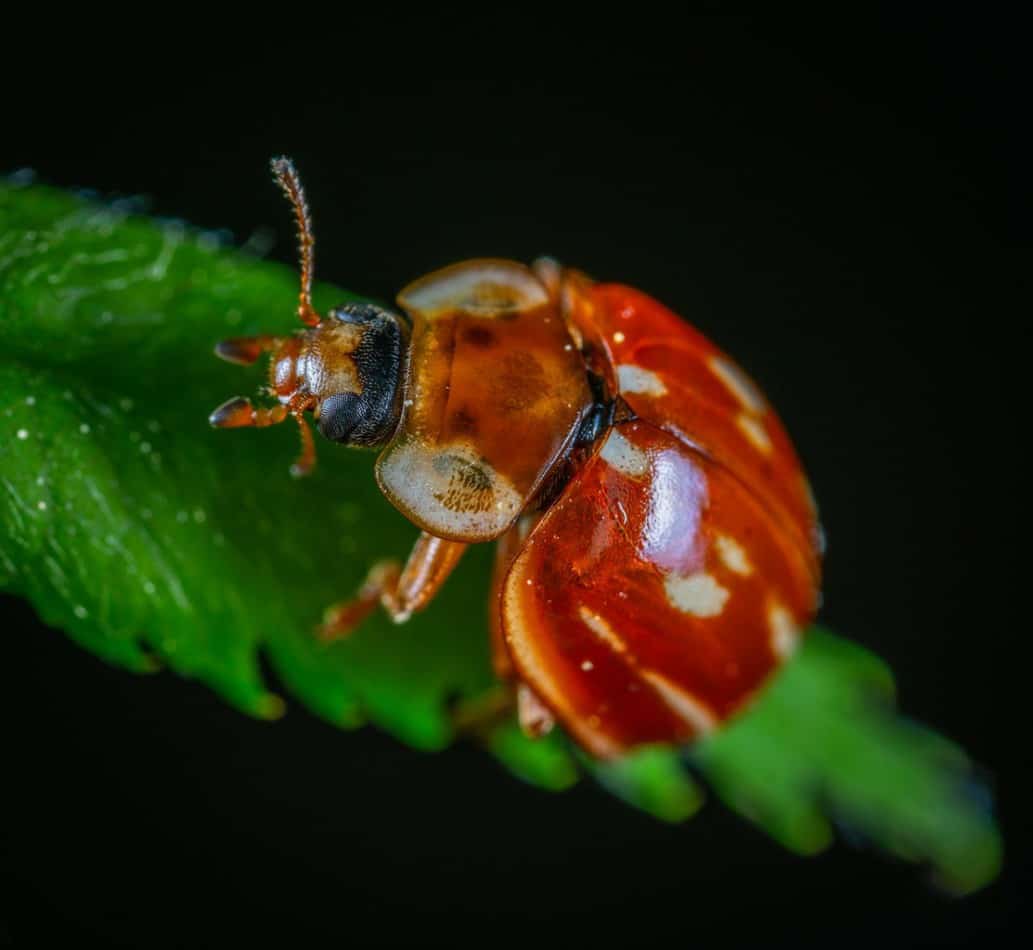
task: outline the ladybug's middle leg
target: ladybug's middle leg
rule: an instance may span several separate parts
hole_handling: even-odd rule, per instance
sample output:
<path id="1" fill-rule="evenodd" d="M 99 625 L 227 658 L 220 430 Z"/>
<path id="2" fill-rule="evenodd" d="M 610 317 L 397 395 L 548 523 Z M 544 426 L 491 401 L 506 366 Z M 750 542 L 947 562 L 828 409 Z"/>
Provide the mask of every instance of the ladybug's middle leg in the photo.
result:
<path id="1" fill-rule="evenodd" d="M 394 622 L 401 623 L 409 619 L 412 614 L 426 607 L 444 584 L 467 547 L 466 543 L 450 541 L 422 532 L 403 569 L 395 560 L 380 561 L 373 565 L 354 599 L 333 606 L 327 610 L 317 634 L 324 640 L 334 640 L 348 635 L 380 605 Z"/>

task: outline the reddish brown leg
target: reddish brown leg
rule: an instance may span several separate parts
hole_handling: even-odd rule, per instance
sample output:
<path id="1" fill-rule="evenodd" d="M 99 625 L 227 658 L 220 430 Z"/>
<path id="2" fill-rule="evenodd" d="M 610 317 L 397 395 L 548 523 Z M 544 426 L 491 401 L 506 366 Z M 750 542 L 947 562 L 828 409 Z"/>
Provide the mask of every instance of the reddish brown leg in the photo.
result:
<path id="1" fill-rule="evenodd" d="M 215 427 L 226 428 L 249 427 L 264 427 L 280 423 L 288 416 L 288 407 L 284 405 L 275 406 L 270 409 L 255 408 L 247 398 L 236 397 L 229 400 L 213 411 L 209 417 L 210 424 Z"/>
<path id="2" fill-rule="evenodd" d="M 301 450 L 299 456 L 290 468 L 291 475 L 295 477 L 302 477 L 308 475 L 314 467 L 316 458 L 314 441 L 311 430 L 305 421 L 304 412 L 315 404 L 310 397 L 296 397 L 290 401 L 288 409 L 298 423 L 301 440 Z"/>
<path id="3" fill-rule="evenodd" d="M 249 337 L 233 338 L 221 341 L 215 345 L 215 354 L 225 361 L 241 365 L 252 365 L 263 353 L 275 351 L 284 341 L 283 337 L 264 335 Z"/>
<path id="4" fill-rule="evenodd" d="M 254 407 L 250 401 L 243 397 L 234 397 L 214 410 L 209 417 L 209 421 L 212 426 L 222 428 L 255 427 L 265 427 L 281 423 L 287 418 L 288 414 L 293 415 L 299 426 L 302 444 L 301 453 L 291 468 L 291 475 L 300 476 L 308 474 L 315 464 L 315 448 L 311 431 L 306 424 L 303 413 L 313 404 L 310 396 L 292 400 L 288 405 L 281 404 L 268 409 Z"/>
<path id="5" fill-rule="evenodd" d="M 381 561 L 372 566 L 355 599 L 328 608 L 318 634 L 323 640 L 332 640 L 347 636 L 380 605 L 395 623 L 405 622 L 413 613 L 426 607 L 441 588 L 467 547 L 465 543 L 444 540 L 423 532 L 417 541 L 404 568 L 400 568 L 397 561 Z"/>
<path id="6" fill-rule="evenodd" d="M 551 712 L 529 686 L 521 682 L 517 687 L 517 705 L 518 719 L 521 729 L 527 737 L 533 739 L 540 738 L 552 731 L 555 724 L 555 720 Z"/>
<path id="7" fill-rule="evenodd" d="M 511 719 L 515 708 L 520 727 L 528 738 L 537 739 L 551 732 L 555 724 L 554 716 L 526 684 L 518 683 L 515 688 L 511 682 L 498 684 L 490 690 L 478 696 L 458 702 L 452 710 L 452 723 L 457 732 L 473 734 L 488 738 L 496 727 Z"/>
<path id="8" fill-rule="evenodd" d="M 488 739 L 495 728 L 511 720 L 514 712 L 515 698 L 513 690 L 509 684 L 499 683 L 487 691 L 475 697 L 458 701 L 451 709 L 452 725 L 457 733 L 477 736 Z"/>

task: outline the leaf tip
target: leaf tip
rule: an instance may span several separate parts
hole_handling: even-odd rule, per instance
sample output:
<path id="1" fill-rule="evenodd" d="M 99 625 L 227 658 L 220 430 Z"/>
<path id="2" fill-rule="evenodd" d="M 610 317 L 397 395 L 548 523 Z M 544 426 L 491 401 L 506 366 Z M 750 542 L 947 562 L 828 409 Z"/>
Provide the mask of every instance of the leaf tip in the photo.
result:
<path id="1" fill-rule="evenodd" d="M 267 720 L 277 720 L 283 717 L 286 712 L 286 704 L 283 698 L 277 694 L 273 693 L 266 693 L 257 701 L 255 710 L 258 716 Z"/>

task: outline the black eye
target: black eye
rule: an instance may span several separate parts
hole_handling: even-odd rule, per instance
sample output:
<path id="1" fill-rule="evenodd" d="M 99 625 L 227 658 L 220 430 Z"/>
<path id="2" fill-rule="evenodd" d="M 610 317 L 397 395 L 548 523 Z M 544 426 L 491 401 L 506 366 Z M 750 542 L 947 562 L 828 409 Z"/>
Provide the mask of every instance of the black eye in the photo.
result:
<path id="1" fill-rule="evenodd" d="M 367 409 L 361 396 L 351 393 L 332 395 L 325 399 L 321 404 L 317 426 L 322 435 L 332 441 L 346 443 L 352 441 L 352 435 L 363 429 Z"/>

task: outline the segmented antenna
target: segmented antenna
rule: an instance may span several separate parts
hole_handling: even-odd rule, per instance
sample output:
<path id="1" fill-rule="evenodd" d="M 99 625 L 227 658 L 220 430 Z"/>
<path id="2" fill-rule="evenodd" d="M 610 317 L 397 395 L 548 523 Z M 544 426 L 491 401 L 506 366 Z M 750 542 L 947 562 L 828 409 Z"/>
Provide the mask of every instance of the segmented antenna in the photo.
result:
<path id="1" fill-rule="evenodd" d="M 317 326 L 321 319 L 312 306 L 311 297 L 311 289 L 314 264 L 314 238 L 312 230 L 310 213 L 298 173 L 291 160 L 285 156 L 270 160 L 271 169 L 276 180 L 294 208 L 298 232 L 300 259 L 300 285 L 298 316 L 303 323 L 309 326 Z"/>

